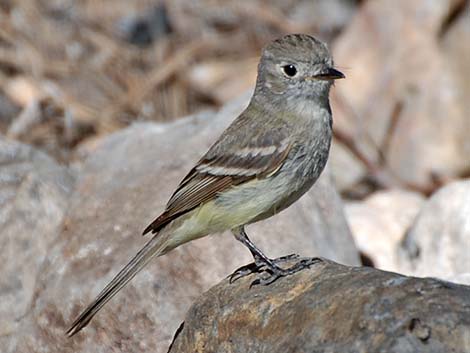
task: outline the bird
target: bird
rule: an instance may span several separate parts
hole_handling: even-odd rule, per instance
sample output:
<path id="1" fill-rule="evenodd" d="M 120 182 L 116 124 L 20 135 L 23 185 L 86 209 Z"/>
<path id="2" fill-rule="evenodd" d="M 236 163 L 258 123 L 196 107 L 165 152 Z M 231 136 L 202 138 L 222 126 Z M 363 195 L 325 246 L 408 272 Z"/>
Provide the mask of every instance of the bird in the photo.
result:
<path id="1" fill-rule="evenodd" d="M 345 78 L 344 74 L 335 68 L 332 57 L 326 44 L 308 34 L 288 34 L 269 43 L 262 50 L 254 92 L 247 107 L 230 125 L 182 180 L 168 202 L 164 211 L 142 232 L 151 235 L 150 239 L 128 264 L 123 268 L 74 321 L 66 332 L 70 338 L 84 328 L 103 306 L 135 276 L 153 258 L 164 255 L 184 243 L 212 234 L 230 230 L 236 239 L 248 248 L 254 259 L 253 265 L 245 266 L 234 273 L 235 278 L 239 278 L 263 268 L 264 276 L 256 280 L 255 284 L 268 285 L 279 278 L 290 275 L 310 265 L 308 261 L 303 260 L 288 268 L 279 267 L 280 262 L 296 257 L 290 256 L 271 260 L 250 240 L 245 231 L 246 225 L 271 217 L 288 207 L 308 191 L 318 178 L 326 165 L 332 138 L 332 113 L 329 101 L 329 91 L 335 80 Z"/>

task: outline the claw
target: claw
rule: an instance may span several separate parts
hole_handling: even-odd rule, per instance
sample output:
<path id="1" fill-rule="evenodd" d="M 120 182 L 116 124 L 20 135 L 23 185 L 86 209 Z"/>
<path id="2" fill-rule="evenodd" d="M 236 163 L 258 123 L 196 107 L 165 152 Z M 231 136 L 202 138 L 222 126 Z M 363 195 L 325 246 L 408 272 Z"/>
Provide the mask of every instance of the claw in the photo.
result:
<path id="1" fill-rule="evenodd" d="M 246 276 L 250 274 L 259 272 L 260 266 L 253 262 L 247 265 L 245 265 L 239 268 L 232 273 L 229 277 L 229 282 L 230 284 L 236 281 L 241 278 Z"/>

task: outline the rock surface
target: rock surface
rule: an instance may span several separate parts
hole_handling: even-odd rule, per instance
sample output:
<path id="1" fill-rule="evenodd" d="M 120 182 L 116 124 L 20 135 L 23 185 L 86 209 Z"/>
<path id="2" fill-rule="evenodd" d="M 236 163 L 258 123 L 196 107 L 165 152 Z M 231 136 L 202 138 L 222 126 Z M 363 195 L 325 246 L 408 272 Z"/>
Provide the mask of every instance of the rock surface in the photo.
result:
<path id="1" fill-rule="evenodd" d="M 205 114 L 169 125 L 139 124 L 113 135 L 103 142 L 84 164 L 60 236 L 53 242 L 41 272 L 31 309 L 21 326 L 21 333 L 13 337 L 10 346 L 14 352 L 38 352 L 40 347 L 43 352 L 100 352 L 113 350 L 139 352 L 165 352 L 177 327 L 195 298 L 240 266 L 252 261 L 248 251 L 229 234 L 207 237 L 183 246 L 163 257 L 155 260 L 103 309 L 84 331 L 68 340 L 63 333 L 75 317 L 128 261 L 147 240 L 139 236 L 143 228 L 161 212 L 171 193 L 185 174 L 225 127 L 244 107 L 247 101 L 245 97 L 217 114 Z M 247 231 L 258 246 L 274 257 L 294 252 L 309 256 L 316 255 L 330 257 L 344 263 L 358 264 L 358 255 L 344 217 L 340 199 L 331 183 L 328 173 L 325 173 L 315 188 L 288 210 L 265 222 L 248 227 Z"/>
<path id="2" fill-rule="evenodd" d="M 399 252 L 400 258 L 400 272 L 421 276 L 433 276 L 450 280 L 458 280 L 470 285 L 470 179 L 452 183 L 441 189 L 426 202 L 403 242 Z"/>
<path id="3" fill-rule="evenodd" d="M 358 352 L 431 353 L 453 352 L 462 353 L 470 351 L 470 287 L 427 278 L 422 279 L 402 276 L 365 267 L 361 268 L 347 267 L 328 261 L 314 265 L 309 269 L 279 280 L 269 286 L 249 286 L 255 275 L 251 275 L 232 284 L 225 280 L 201 296 L 189 310 L 181 330 L 176 336 L 169 353 L 235 352 L 319 352 L 354 353 Z"/>
<path id="4" fill-rule="evenodd" d="M 397 261 L 397 250 L 407 231 L 412 224 L 425 201 L 422 195 L 414 192 L 396 189 L 376 192 L 364 200 L 360 201 L 349 202 L 345 206 L 345 212 L 349 223 L 357 246 L 362 255 L 371 260 L 374 267 L 384 270 L 391 271 L 398 271 L 400 267 Z"/>
<path id="5" fill-rule="evenodd" d="M 19 321 L 26 313 L 32 299 L 37 276 L 40 271 L 41 265 L 47 255 L 49 246 L 57 238 L 74 181 L 72 174 L 68 169 L 60 166 L 46 155 L 20 143 L 0 138 L 0 227 L 1 231 L 0 242 L 0 347 L 3 339 L 15 330 Z"/>

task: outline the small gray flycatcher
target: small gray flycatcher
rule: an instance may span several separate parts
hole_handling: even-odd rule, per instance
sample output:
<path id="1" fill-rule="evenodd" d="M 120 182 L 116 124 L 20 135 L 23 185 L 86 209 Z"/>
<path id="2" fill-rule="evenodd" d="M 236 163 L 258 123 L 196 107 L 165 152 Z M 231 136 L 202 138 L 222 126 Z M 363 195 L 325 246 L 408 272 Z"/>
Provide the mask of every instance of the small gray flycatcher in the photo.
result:
<path id="1" fill-rule="evenodd" d="M 130 262 L 125 266 L 73 323 L 67 332 L 70 337 L 85 327 L 97 312 L 154 257 L 163 255 L 182 244 L 209 234 L 231 230 L 236 238 L 246 246 L 254 256 L 256 268 L 264 268 L 267 275 L 254 282 L 267 285 L 280 277 L 289 275 L 309 266 L 311 262 L 300 261 L 290 268 L 285 269 L 277 265 L 284 259 L 270 259 L 250 241 L 244 230 L 245 225 L 265 219 L 285 209 L 302 196 L 317 180 L 327 161 L 332 135 L 332 116 L 329 100 L 329 92 L 334 80 L 344 78 L 343 74 L 334 68 L 332 58 L 325 44 L 309 35 L 301 34 L 291 34 L 275 40 L 264 48 L 259 65 L 255 90 L 247 109 L 238 116 L 180 183 L 167 205 L 165 211 L 144 230 L 144 234 L 151 233 L 152 237 Z M 246 266 L 236 272 L 235 276 L 239 278 L 253 271 L 252 267 Z"/>

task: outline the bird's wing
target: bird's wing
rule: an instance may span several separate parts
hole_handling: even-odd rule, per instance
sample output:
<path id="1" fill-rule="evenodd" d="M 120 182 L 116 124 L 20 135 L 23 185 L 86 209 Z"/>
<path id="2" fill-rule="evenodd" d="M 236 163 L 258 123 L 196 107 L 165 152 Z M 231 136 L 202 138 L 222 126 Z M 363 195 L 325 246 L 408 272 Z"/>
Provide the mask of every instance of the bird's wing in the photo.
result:
<path id="1" fill-rule="evenodd" d="M 182 181 L 170 199 L 164 212 L 144 230 L 143 235 L 149 232 L 156 233 L 165 225 L 181 215 L 212 199 L 219 193 L 231 187 L 242 183 L 254 178 L 261 178 L 274 173 L 281 167 L 291 147 L 287 134 L 283 134 L 279 131 L 270 131 L 262 135 L 255 135 L 250 138 L 244 138 L 246 142 L 222 141 L 233 134 L 223 134 L 220 138 Z M 225 148 L 220 148 L 223 144 Z"/>

